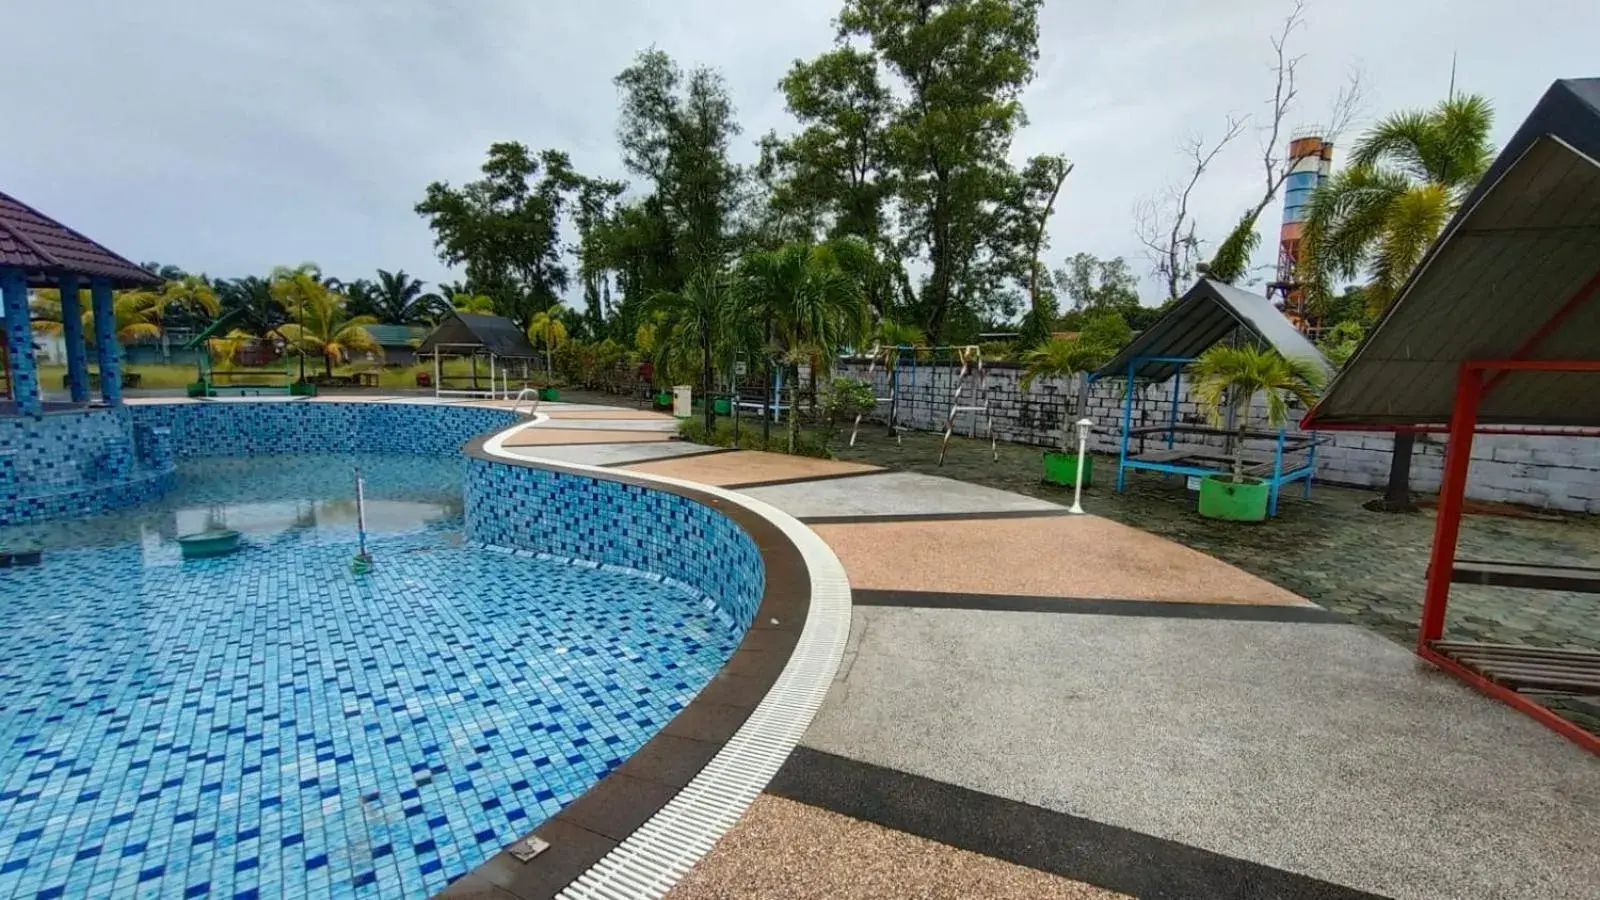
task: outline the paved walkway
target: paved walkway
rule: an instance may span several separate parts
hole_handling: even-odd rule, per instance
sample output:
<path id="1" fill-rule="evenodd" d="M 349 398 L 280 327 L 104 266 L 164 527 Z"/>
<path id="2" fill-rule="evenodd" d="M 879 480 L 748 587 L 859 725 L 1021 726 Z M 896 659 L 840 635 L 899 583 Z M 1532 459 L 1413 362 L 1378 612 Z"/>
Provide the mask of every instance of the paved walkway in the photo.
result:
<path id="1" fill-rule="evenodd" d="M 673 897 L 934 896 L 1203 897 L 1600 898 L 1600 762 L 1523 716 L 1420 664 L 1406 649 L 1269 583 L 1177 543 L 1094 516 L 1070 517 L 1050 501 L 919 473 L 883 472 L 842 463 L 694 447 L 639 428 L 648 416 L 569 419 L 547 404 L 553 418 L 517 443 L 572 461 L 643 469 L 737 488 L 806 520 L 843 560 L 857 594 L 850 645 L 833 690 L 805 740 L 761 802 L 674 892 Z"/>

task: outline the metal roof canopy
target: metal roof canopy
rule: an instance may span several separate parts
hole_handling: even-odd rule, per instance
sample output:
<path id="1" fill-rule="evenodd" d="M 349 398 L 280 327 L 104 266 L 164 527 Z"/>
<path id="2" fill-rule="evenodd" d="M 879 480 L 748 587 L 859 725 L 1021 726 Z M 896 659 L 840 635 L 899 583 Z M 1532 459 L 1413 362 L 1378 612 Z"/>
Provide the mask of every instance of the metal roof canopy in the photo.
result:
<path id="1" fill-rule="evenodd" d="M 1459 371 L 1467 360 L 1600 361 L 1600 168 L 1600 78 L 1555 81 L 1462 205 L 1384 315 L 1304 420 L 1304 427 L 1395 428 L 1442 425 L 1451 419 Z M 1600 384 L 1588 372 L 1523 369 L 1496 371 L 1486 385 L 1475 420 L 1479 426 L 1600 427 Z"/>
<path id="2" fill-rule="evenodd" d="M 432 354 L 440 347 L 448 354 L 450 348 L 481 348 L 498 357 L 532 359 L 538 355 L 523 332 L 510 320 L 500 316 L 454 312 L 425 337 L 416 351 L 418 355 Z"/>
<path id="3" fill-rule="evenodd" d="M 1161 383 L 1179 374 L 1184 364 L 1241 328 L 1285 357 L 1310 359 L 1328 374 L 1333 370 L 1316 348 L 1266 298 L 1209 278 L 1201 278 L 1173 307 L 1091 376 L 1091 380 L 1126 374 L 1131 361 L 1135 377 Z"/>
<path id="4" fill-rule="evenodd" d="M 53 288 L 62 276 L 78 276 L 108 279 L 117 290 L 161 285 L 160 278 L 83 235 L 6 194 L 0 192 L 0 268 L 22 269 L 32 287 Z"/>

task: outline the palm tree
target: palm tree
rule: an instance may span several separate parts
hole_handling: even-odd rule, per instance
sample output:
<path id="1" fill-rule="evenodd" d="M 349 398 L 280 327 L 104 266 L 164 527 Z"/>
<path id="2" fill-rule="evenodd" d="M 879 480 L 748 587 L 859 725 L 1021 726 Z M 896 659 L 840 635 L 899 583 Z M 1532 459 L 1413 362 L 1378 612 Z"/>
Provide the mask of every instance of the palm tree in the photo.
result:
<path id="1" fill-rule="evenodd" d="M 382 322 L 396 324 L 409 324 L 423 318 L 423 282 L 408 275 L 402 269 L 392 273 L 379 268 L 374 299 L 375 313 Z"/>
<path id="2" fill-rule="evenodd" d="M 1244 443 L 1252 400 L 1258 394 L 1265 394 L 1267 425 L 1280 428 L 1289 418 L 1289 398 L 1295 398 L 1307 407 L 1314 403 L 1323 381 L 1323 371 L 1314 361 L 1300 358 L 1287 358 L 1272 349 L 1262 349 L 1249 345 L 1239 347 L 1217 344 L 1205 352 L 1189 366 L 1197 401 L 1210 410 L 1214 422 L 1224 422 L 1230 409 L 1236 424 L 1232 478 L 1233 483 L 1244 482 Z"/>
<path id="3" fill-rule="evenodd" d="M 364 315 L 351 316 L 345 308 L 342 296 L 324 284 L 313 267 L 302 266 L 296 269 L 281 268 L 274 270 L 271 291 L 290 321 L 278 329 L 285 339 L 296 347 L 302 358 L 301 378 L 304 379 L 304 357 L 313 351 L 323 356 L 326 374 L 331 376 L 334 364 L 347 360 L 352 352 L 381 352 L 381 347 L 366 329 L 367 325 L 376 324 L 376 317 Z"/>
<path id="4" fill-rule="evenodd" d="M 347 311 L 353 315 L 379 315 L 379 290 L 377 285 L 367 279 L 357 279 L 344 284 L 340 292 L 346 299 L 345 303 Z"/>
<path id="5" fill-rule="evenodd" d="M 553 373 L 553 356 L 556 348 L 568 339 L 568 331 L 563 318 L 565 309 L 558 303 L 535 314 L 531 320 L 527 332 L 530 339 L 545 348 L 547 363 L 547 373 Z"/>
<path id="6" fill-rule="evenodd" d="M 149 291 L 126 291 L 113 294 L 113 307 L 114 333 L 119 343 L 126 344 L 149 338 L 158 338 L 162 335 L 159 295 Z M 62 331 L 61 304 L 58 290 L 46 289 L 38 292 L 29 307 L 34 328 L 39 334 L 57 334 Z M 88 293 L 84 290 L 80 303 L 84 342 L 92 347 L 95 343 L 94 315 Z"/>
<path id="7" fill-rule="evenodd" d="M 1489 166 L 1494 152 L 1489 139 L 1493 115 L 1490 103 L 1478 95 L 1454 96 L 1430 110 L 1413 110 L 1392 115 L 1367 132 L 1354 147 L 1350 166 L 1319 187 L 1311 196 L 1302 243 L 1301 277 L 1314 301 L 1327 303 L 1334 279 L 1364 279 L 1368 313 L 1374 317 L 1387 308 L 1446 223 Z M 1387 510 L 1410 510 L 1409 471 L 1415 436 L 1411 431 L 1396 431 L 1385 498 L 1376 507 Z"/>
<path id="8" fill-rule="evenodd" d="M 264 337 L 285 320 L 282 307 L 273 297 L 271 283 L 268 279 L 253 275 L 235 279 L 218 281 L 214 286 L 222 307 L 226 310 L 243 309 L 248 315 L 251 328 L 261 329 L 257 337 Z"/>
<path id="9" fill-rule="evenodd" d="M 1087 381 L 1085 375 L 1107 362 L 1117 348 L 1102 346 L 1080 336 L 1071 338 L 1053 337 L 1034 349 L 1027 351 L 1023 357 L 1024 368 L 1019 384 L 1026 391 L 1038 377 L 1068 378 L 1076 376 L 1082 379 L 1078 392 L 1080 409 L 1085 404 Z M 1062 409 L 1062 452 L 1069 452 L 1072 432 L 1066 392 L 1060 394 Z"/>
<path id="10" fill-rule="evenodd" d="M 814 371 L 830 362 L 840 347 L 860 340 L 868 333 L 867 308 L 859 282 L 841 267 L 837 255 L 826 245 L 810 245 L 796 241 L 773 250 L 749 253 L 740 264 L 738 287 L 742 305 L 763 315 L 771 323 L 773 348 L 783 361 L 793 366 L 810 359 Z M 789 451 L 793 453 L 798 431 L 798 377 L 792 378 L 789 424 Z"/>
<path id="11" fill-rule="evenodd" d="M 475 314 L 494 314 L 496 305 L 491 297 L 479 294 L 456 293 L 451 295 L 451 305 L 454 311 Z"/>
<path id="12" fill-rule="evenodd" d="M 729 317 L 733 297 L 730 280 L 717 264 L 703 264 L 690 275 L 680 290 L 656 293 L 647 304 L 647 311 L 654 316 L 655 367 L 658 372 L 685 373 L 696 367 L 700 368 L 704 420 L 708 435 L 714 427 L 714 411 L 711 399 L 714 382 L 714 352 L 724 334 L 723 325 Z"/>

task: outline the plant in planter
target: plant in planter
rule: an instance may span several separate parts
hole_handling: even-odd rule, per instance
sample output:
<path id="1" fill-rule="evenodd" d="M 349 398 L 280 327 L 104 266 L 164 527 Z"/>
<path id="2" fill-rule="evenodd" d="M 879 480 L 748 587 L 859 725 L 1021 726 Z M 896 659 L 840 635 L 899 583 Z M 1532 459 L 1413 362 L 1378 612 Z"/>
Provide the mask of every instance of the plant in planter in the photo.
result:
<path id="1" fill-rule="evenodd" d="M 1226 420 L 1231 409 L 1237 433 L 1233 437 L 1232 473 L 1228 476 L 1208 476 L 1201 481 L 1198 510 L 1203 517 L 1245 521 L 1263 521 L 1266 517 L 1271 486 L 1264 482 L 1244 475 L 1244 444 L 1252 401 L 1258 393 L 1265 396 L 1265 417 L 1267 426 L 1280 428 L 1289 420 L 1289 400 L 1293 398 L 1308 406 L 1314 403 L 1323 381 L 1323 371 L 1311 360 L 1284 357 L 1274 350 L 1251 346 L 1231 347 L 1221 344 L 1211 347 L 1190 365 L 1196 398 L 1217 424 Z"/>
<path id="2" fill-rule="evenodd" d="M 1026 391 L 1038 377 L 1052 377 L 1067 379 L 1077 376 L 1080 380 L 1080 405 L 1087 374 L 1105 362 L 1111 355 L 1108 348 L 1079 338 L 1054 337 L 1024 355 L 1024 367 L 1020 385 Z M 1062 448 L 1058 451 L 1048 450 L 1043 453 L 1043 477 L 1045 481 L 1066 486 L 1074 485 L 1078 476 L 1079 462 L 1078 455 L 1070 445 L 1074 431 L 1070 424 L 1070 408 L 1066 392 L 1061 393 Z M 1085 487 L 1092 481 L 1092 457 L 1087 456 L 1082 462 Z"/>

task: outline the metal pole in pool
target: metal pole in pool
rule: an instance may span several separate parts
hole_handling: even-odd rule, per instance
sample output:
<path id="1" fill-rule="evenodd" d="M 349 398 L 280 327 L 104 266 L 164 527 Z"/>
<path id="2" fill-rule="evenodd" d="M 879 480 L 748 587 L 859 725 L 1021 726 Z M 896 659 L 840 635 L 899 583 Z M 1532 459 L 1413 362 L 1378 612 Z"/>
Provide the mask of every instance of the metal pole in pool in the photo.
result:
<path id="1" fill-rule="evenodd" d="M 351 571 L 356 574 L 364 574 L 370 571 L 372 561 L 366 547 L 365 513 L 364 508 L 364 479 L 358 468 L 355 472 L 356 500 L 357 509 L 359 552 L 351 563 Z"/>
<path id="2" fill-rule="evenodd" d="M 1068 512 L 1073 514 L 1084 514 L 1081 504 L 1081 496 L 1086 465 L 1087 441 L 1093 421 L 1086 417 L 1076 423 L 1079 435 L 1079 450 L 1074 488 L 1074 501 Z"/>

